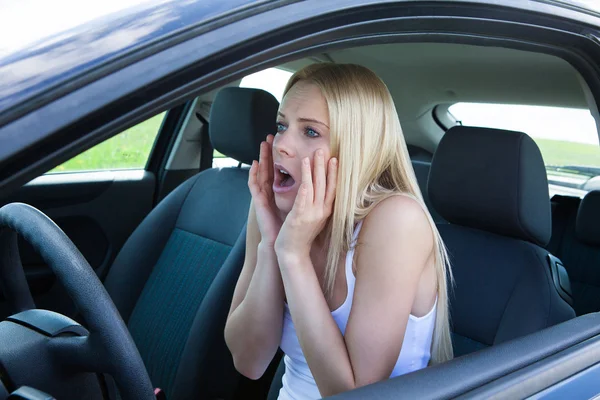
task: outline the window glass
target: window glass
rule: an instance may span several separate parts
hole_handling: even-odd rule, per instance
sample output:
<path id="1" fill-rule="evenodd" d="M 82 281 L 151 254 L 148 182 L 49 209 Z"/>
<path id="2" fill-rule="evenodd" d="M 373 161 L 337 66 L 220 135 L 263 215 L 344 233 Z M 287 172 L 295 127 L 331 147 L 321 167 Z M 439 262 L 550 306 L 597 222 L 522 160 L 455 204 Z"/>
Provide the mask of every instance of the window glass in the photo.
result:
<path id="1" fill-rule="evenodd" d="M 279 68 L 270 68 L 247 76 L 242 79 L 239 87 L 261 89 L 270 93 L 280 102 L 281 102 L 286 84 L 293 73 Z M 238 162 L 232 159 L 227 157 L 215 150 L 213 157 L 213 167 L 221 167 L 234 166 L 238 165 Z"/>
<path id="2" fill-rule="evenodd" d="M 50 171 L 47 173 L 57 173 L 111 170 L 144 169 L 163 120 L 167 112 L 157 115 L 105 141 L 82 153 Z"/>
<path id="3" fill-rule="evenodd" d="M 548 175 L 550 184 L 564 188 L 586 191 L 600 188 L 600 150 L 598 133 L 595 121 L 589 110 L 568 108 L 521 105 L 458 103 L 449 108 L 450 113 L 463 125 L 485 127 L 519 131 L 528 134 L 538 145 L 542 154 Z M 577 192 L 569 193 L 568 191 L 564 194 L 578 194 Z"/>
<path id="4" fill-rule="evenodd" d="M 271 68 L 249 75 L 243 78 L 239 86 L 245 88 L 253 88 L 265 90 L 270 93 L 281 103 L 285 86 L 292 75 L 292 72 L 277 68 Z"/>

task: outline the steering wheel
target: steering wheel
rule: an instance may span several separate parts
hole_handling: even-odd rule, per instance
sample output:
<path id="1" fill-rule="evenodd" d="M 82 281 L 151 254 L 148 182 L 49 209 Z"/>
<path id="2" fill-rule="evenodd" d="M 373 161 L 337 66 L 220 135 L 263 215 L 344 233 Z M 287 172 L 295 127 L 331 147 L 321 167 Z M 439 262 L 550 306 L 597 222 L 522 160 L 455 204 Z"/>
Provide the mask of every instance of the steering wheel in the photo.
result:
<path id="1" fill-rule="evenodd" d="M 122 399 L 133 400 L 155 400 L 154 390 L 138 350 L 123 320 L 103 285 L 86 260 L 65 233 L 47 216 L 33 207 L 22 203 L 12 203 L 0 208 L 0 285 L 11 309 L 15 314 L 0 323 L 0 393 L 8 393 L 24 386 L 46 392 L 59 399 L 80 398 L 103 398 L 100 372 L 112 375 Z M 36 309 L 20 259 L 17 244 L 17 234 L 29 242 L 49 266 L 74 302 L 86 323 L 88 330 L 68 317 L 51 311 Z"/>

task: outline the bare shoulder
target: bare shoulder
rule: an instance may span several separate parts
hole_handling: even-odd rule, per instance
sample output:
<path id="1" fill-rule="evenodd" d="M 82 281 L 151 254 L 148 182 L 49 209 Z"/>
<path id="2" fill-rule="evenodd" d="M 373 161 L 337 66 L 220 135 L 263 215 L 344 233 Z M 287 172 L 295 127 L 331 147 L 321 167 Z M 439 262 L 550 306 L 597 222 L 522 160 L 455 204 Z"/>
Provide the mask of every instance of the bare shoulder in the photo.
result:
<path id="1" fill-rule="evenodd" d="M 400 240 L 404 243 L 408 244 L 417 243 L 419 248 L 427 249 L 433 247 L 433 234 L 429 220 L 427 216 L 425 208 L 415 199 L 407 195 L 394 195 L 382 201 L 374 207 L 365 219 L 363 228 L 359 237 L 361 242 L 377 242 L 383 244 L 387 244 Z"/>

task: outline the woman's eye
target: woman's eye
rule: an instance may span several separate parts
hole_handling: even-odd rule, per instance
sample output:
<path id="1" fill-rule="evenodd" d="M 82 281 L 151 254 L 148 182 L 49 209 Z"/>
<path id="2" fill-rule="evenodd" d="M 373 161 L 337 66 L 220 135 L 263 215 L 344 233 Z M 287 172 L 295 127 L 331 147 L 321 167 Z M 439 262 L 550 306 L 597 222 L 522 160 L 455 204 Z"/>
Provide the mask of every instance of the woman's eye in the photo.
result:
<path id="1" fill-rule="evenodd" d="M 311 138 L 319 137 L 320 135 L 318 132 L 313 129 L 309 127 L 305 130 L 306 137 L 307 136 Z"/>
<path id="2" fill-rule="evenodd" d="M 285 125 L 281 124 L 282 123 L 277 123 L 276 125 L 277 133 L 279 133 L 285 131 L 286 128 Z"/>

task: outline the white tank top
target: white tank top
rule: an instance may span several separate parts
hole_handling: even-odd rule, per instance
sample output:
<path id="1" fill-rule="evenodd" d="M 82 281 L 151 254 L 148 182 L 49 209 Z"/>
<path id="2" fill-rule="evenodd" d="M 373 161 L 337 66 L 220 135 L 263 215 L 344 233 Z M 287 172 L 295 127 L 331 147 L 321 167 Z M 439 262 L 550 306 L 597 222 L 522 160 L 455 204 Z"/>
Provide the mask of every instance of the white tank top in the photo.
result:
<path id="1" fill-rule="evenodd" d="M 287 302 L 284 309 L 283 332 L 280 346 L 284 353 L 285 372 L 282 378 L 282 385 L 278 399 L 283 400 L 293 400 L 316 399 L 322 398 L 301 349 Z M 424 368 L 428 365 L 436 314 L 437 304 L 437 298 L 434 306 L 428 314 L 422 317 L 409 316 L 400 354 L 392 372 L 390 378 Z M 352 269 L 352 264 L 356 240 L 362 224 L 362 220 L 357 226 L 353 236 L 353 245 L 346 255 L 345 266 L 345 271 L 347 286 L 347 296 L 342 305 L 331 313 L 340 330 L 344 336 L 353 300 L 355 279 Z"/>

